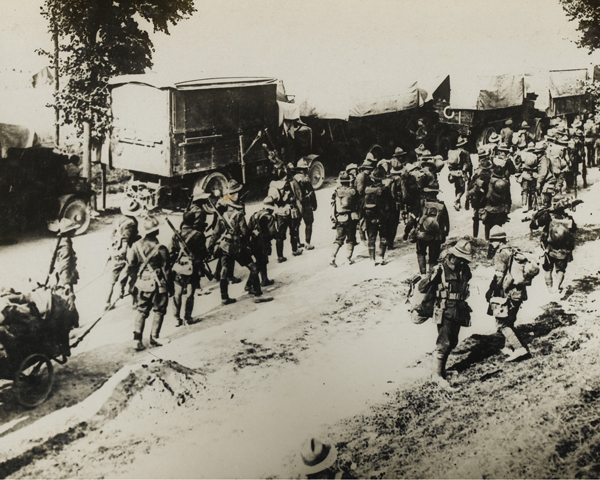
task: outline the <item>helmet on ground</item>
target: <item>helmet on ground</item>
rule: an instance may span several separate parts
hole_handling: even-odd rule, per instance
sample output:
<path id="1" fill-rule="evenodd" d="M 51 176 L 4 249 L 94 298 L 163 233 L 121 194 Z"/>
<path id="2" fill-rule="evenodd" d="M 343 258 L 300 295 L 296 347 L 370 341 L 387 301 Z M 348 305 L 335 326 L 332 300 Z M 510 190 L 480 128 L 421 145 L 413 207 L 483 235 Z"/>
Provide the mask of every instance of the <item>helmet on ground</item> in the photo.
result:
<path id="1" fill-rule="evenodd" d="M 448 253 L 465 260 L 470 262 L 473 258 L 473 249 L 471 241 L 467 239 L 461 239 L 452 247 L 448 251 Z"/>
<path id="2" fill-rule="evenodd" d="M 297 466 L 300 474 L 308 475 L 318 473 L 332 466 L 337 457 L 337 451 L 334 445 L 325 444 L 315 438 L 312 438 L 304 443 L 298 457 Z"/>
<path id="3" fill-rule="evenodd" d="M 501 241 L 505 241 L 507 237 L 506 233 L 505 232 L 500 226 L 496 225 L 490 230 L 489 238 L 490 242 Z"/>

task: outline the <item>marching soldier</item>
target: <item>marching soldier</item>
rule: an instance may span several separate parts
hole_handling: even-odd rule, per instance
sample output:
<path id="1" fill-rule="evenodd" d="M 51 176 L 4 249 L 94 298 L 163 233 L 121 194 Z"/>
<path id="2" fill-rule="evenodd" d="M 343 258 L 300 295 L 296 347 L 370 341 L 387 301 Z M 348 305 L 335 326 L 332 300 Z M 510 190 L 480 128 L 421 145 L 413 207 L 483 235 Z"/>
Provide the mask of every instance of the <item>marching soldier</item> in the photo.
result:
<path id="1" fill-rule="evenodd" d="M 385 264 L 385 255 L 387 247 L 387 241 L 388 235 L 387 228 L 389 224 L 389 220 L 391 205 L 393 201 L 390 189 L 384 186 L 383 182 L 386 177 L 385 172 L 382 167 L 376 167 L 371 174 L 372 183 L 365 188 L 364 206 L 363 208 L 365 225 L 368 241 L 368 249 L 370 258 L 373 260 L 375 266 Z M 379 255 L 381 258 L 381 262 L 377 262 L 376 247 L 376 240 L 379 235 Z"/>
<path id="2" fill-rule="evenodd" d="M 547 149 L 547 146 L 545 142 L 538 142 L 534 151 L 538 157 L 537 180 L 537 192 L 540 199 L 541 206 L 548 209 L 551 205 L 552 199 L 556 192 L 556 177 L 553 171 L 552 163 L 550 161 L 546 153 Z"/>
<path id="3" fill-rule="evenodd" d="M 488 314 L 494 316 L 498 332 L 505 336 L 505 347 L 502 351 L 508 356 L 504 361 L 511 362 L 521 359 L 529 354 L 527 348 L 523 345 L 514 328 L 517 318 L 517 314 L 522 304 L 527 298 L 526 286 L 531 285 L 531 281 L 539 272 L 539 268 L 527 261 L 526 257 L 516 249 L 506 245 L 506 233 L 498 226 L 494 226 L 490 233 L 490 242 L 494 251 L 493 262 L 495 270 L 494 276 L 486 295 L 486 299 L 489 303 Z M 514 261 L 523 265 L 523 271 L 522 278 L 518 278 L 512 271 Z"/>
<path id="4" fill-rule="evenodd" d="M 497 225 L 500 226 L 507 222 L 511 206 L 510 191 L 510 184 L 504 173 L 504 167 L 500 165 L 494 165 L 486 194 L 485 205 L 480 212 L 480 216 L 481 220 L 484 225 L 485 239 L 489 241 L 489 234 L 492 227 Z"/>
<path id="5" fill-rule="evenodd" d="M 298 172 L 294 178 L 300 187 L 301 191 L 301 198 L 298 202 L 302 219 L 305 225 L 305 246 L 307 250 L 313 250 L 314 248 L 311 242 L 314 220 L 314 214 L 313 212 L 317 210 L 317 200 L 312 183 L 307 174 L 309 166 L 305 159 L 300 159 L 297 164 L 297 168 Z M 302 247 L 302 243 L 298 246 Z"/>
<path id="6" fill-rule="evenodd" d="M 273 285 L 274 281 L 268 278 L 267 268 L 269 257 L 272 252 L 272 240 L 277 237 L 277 221 L 274 214 L 274 200 L 270 197 L 266 197 L 263 202 L 263 208 L 252 215 L 249 220 L 248 225 L 250 232 L 250 240 L 249 244 L 251 253 L 255 259 L 258 272 L 261 278 L 261 286 L 265 287 Z M 247 289 L 250 289 L 251 285 L 247 284 Z"/>
<path id="7" fill-rule="evenodd" d="M 350 178 L 350 183 L 352 187 L 356 187 L 355 183 L 358 173 L 358 165 L 354 163 L 352 163 L 347 165 L 345 170 L 348 174 Z"/>
<path id="8" fill-rule="evenodd" d="M 478 149 L 479 167 L 475 172 L 469 184 L 468 196 L 470 204 L 473 208 L 473 237 L 477 239 L 479 231 L 479 226 L 482 213 L 485 217 L 485 207 L 487 194 L 492 171 L 492 165 L 489 159 L 489 151 L 483 148 Z"/>
<path id="9" fill-rule="evenodd" d="M 296 201 L 296 193 L 300 192 L 300 188 L 296 181 L 292 176 L 292 172 L 289 168 L 280 172 L 279 179 L 271 182 L 269 188 L 268 195 L 274 200 L 276 208 L 275 212 L 277 221 L 278 235 L 276 242 L 276 247 L 279 264 L 288 260 L 284 255 L 284 243 L 286 239 L 286 233 L 289 228 L 293 256 L 301 255 L 302 251 L 299 247 L 299 240 L 298 236 L 299 232 L 300 214 Z"/>
<path id="10" fill-rule="evenodd" d="M 208 251 L 221 256 L 220 289 L 221 293 L 222 305 L 227 305 L 235 303 L 235 299 L 229 297 L 228 290 L 229 283 L 228 279 L 229 273 L 235 262 L 248 269 L 250 273 L 249 284 L 249 293 L 255 297 L 254 302 L 258 303 L 270 301 L 273 297 L 262 297 L 262 291 L 259 278 L 258 269 L 252 258 L 248 245 L 250 233 L 244 214 L 244 205 L 239 202 L 239 193 L 243 188 L 236 180 L 230 180 L 228 187 L 228 198 L 224 203 L 228 209 L 221 215 L 219 212 L 219 221 L 209 242 Z"/>
<path id="11" fill-rule="evenodd" d="M 403 169 L 401 164 L 397 157 L 392 159 L 391 164 L 390 175 L 388 179 L 390 189 L 393 200 L 390 213 L 388 231 L 387 248 L 390 250 L 394 249 L 394 242 L 397 234 L 400 218 L 400 212 L 402 211 L 403 207 L 402 185 L 403 181 L 402 177 Z"/>
<path id="12" fill-rule="evenodd" d="M 363 163 L 359 168 L 359 172 L 355 181 L 355 187 L 360 197 L 359 210 L 359 217 L 358 229 L 361 240 L 365 243 L 367 242 L 365 223 L 365 220 L 363 215 L 364 211 L 364 199 L 366 187 L 373 183 L 370 175 L 376 165 L 376 161 L 371 153 L 368 153 Z"/>
<path id="13" fill-rule="evenodd" d="M 598 127 L 594 121 L 591 114 L 586 121 L 583 126 L 584 132 L 584 140 L 585 152 L 586 154 L 584 159 L 587 167 L 592 167 L 596 166 L 595 145 L 599 135 Z"/>
<path id="14" fill-rule="evenodd" d="M 525 212 L 535 208 L 537 205 L 536 193 L 537 189 L 537 174 L 539 159 L 537 155 L 535 146 L 533 145 L 520 153 L 520 163 L 518 169 L 519 177 L 521 185 L 522 203 Z"/>
<path id="15" fill-rule="evenodd" d="M 473 168 L 469 152 L 464 147 L 468 141 L 465 137 L 459 136 L 455 149 L 448 151 L 448 170 L 449 168 L 448 181 L 455 186 L 455 197 L 454 208 L 458 211 L 461 207 L 461 199 L 465 192 L 466 186 L 468 184 L 473 172 Z M 469 208 L 468 196 L 465 202 L 465 209 Z"/>
<path id="16" fill-rule="evenodd" d="M 359 217 L 358 212 L 360 198 L 355 188 L 351 186 L 351 180 L 347 172 L 341 171 L 338 178 L 340 185 L 336 189 L 332 197 L 332 218 L 336 231 L 336 237 L 334 243 L 334 248 L 331 263 L 332 266 L 337 267 L 336 257 L 345 240 L 347 245 L 347 258 L 350 265 L 354 263 L 352 259 L 353 251 L 356 244 L 356 229 Z"/>
<path id="17" fill-rule="evenodd" d="M 539 210 L 533 218 L 530 224 L 530 230 L 542 228 L 541 241 L 545 251 L 544 260 L 542 267 L 545 273 L 545 281 L 549 291 L 553 293 L 561 293 L 566 267 L 573 259 L 572 253 L 575 246 L 575 235 L 577 228 L 573 218 L 565 211 L 567 207 L 575 205 L 565 200 L 559 195 L 553 197 L 553 206 L 549 209 Z"/>
<path id="18" fill-rule="evenodd" d="M 514 132 L 514 131 L 512 127 L 513 123 L 512 119 L 508 119 L 505 123 L 505 127 L 501 130 L 500 135 L 500 143 L 505 143 L 508 147 L 512 146 L 512 140 Z"/>
<path id="19" fill-rule="evenodd" d="M 418 221 L 414 229 L 414 234 L 416 241 L 417 258 L 420 272 L 423 275 L 427 273 L 427 265 L 429 265 L 429 271 L 437 263 L 441 252 L 441 246 L 445 241 L 450 229 L 449 215 L 446 207 L 443 201 L 437 198 L 439 191 L 439 185 L 433 181 L 430 185 L 426 186 L 423 190 Z M 429 262 L 427 263 L 427 254 L 429 254 Z"/>
<path id="20" fill-rule="evenodd" d="M 207 256 L 205 232 L 194 229 L 197 219 L 193 211 L 188 211 L 183 214 L 179 235 L 174 234 L 171 242 L 170 257 L 173 261 L 171 269 L 173 277 L 174 287 L 173 300 L 175 308 L 176 327 L 191 324 L 194 305 L 195 293 L 200 283 L 200 276 L 203 268 L 202 264 Z M 181 316 L 182 299 L 186 295 L 184 315 L 183 320 Z M 180 244 L 185 241 L 185 245 Z"/>
<path id="21" fill-rule="evenodd" d="M 146 348 L 142 340 L 145 323 L 151 311 L 154 311 L 152 327 L 149 342 L 150 346 L 162 346 L 158 341 L 164 317 L 167 311 L 170 270 L 169 250 L 158 241 L 159 223 L 155 217 L 149 216 L 143 220 L 142 238 L 133 244 L 132 248 L 127 251 L 128 274 L 135 280 L 136 300 L 136 308 L 138 312 L 134 326 L 134 347 L 138 352 Z"/>
<path id="22" fill-rule="evenodd" d="M 119 299 L 125 296 L 125 288 L 129 279 L 129 293 L 133 293 L 133 280 L 127 274 L 127 260 L 126 256 L 129 248 L 140 239 L 138 228 L 138 218 L 144 211 L 141 205 L 135 199 L 131 199 L 121 206 L 121 212 L 123 216 L 117 219 L 114 225 L 112 235 L 112 243 L 110 248 L 109 261 L 111 265 L 111 284 L 108 297 L 106 303 L 106 310 L 112 306 L 111 300 L 115 285 L 119 283 L 120 288 Z"/>
<path id="23" fill-rule="evenodd" d="M 469 295 L 469 282 L 472 276 L 469 264 L 472 260 L 472 243 L 468 240 L 464 239 L 458 241 L 454 246 L 448 249 L 443 261 L 430 271 L 427 281 L 419 284 L 419 290 L 423 293 L 431 289 L 436 292 L 436 296 L 433 319 L 437 326 L 438 335 L 434 355 L 434 365 L 432 380 L 446 390 L 455 391 L 456 389 L 450 385 L 446 378 L 446 365 L 449 355 L 458 343 L 460 328 L 470 326 L 471 310 L 467 302 Z"/>

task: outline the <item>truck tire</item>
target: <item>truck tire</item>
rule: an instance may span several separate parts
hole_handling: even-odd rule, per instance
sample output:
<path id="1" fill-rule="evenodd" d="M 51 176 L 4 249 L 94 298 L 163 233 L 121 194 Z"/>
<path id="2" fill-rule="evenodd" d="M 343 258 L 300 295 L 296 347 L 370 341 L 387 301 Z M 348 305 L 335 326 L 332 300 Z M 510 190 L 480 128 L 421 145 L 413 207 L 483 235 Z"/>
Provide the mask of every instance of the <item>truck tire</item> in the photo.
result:
<path id="1" fill-rule="evenodd" d="M 310 179 L 313 187 L 316 190 L 322 187 L 325 179 L 325 167 L 320 161 L 316 160 L 311 163 L 308 173 Z"/>
<path id="2" fill-rule="evenodd" d="M 482 132 L 480 134 L 477 139 L 476 145 L 478 148 L 483 146 L 487 144 L 490 136 L 494 133 L 496 133 L 496 131 L 494 127 L 489 126 L 485 128 L 484 128 Z"/>
<path id="3" fill-rule="evenodd" d="M 86 232 L 91 222 L 91 217 L 88 205 L 85 201 L 79 198 L 72 198 L 65 206 L 61 218 L 66 218 L 80 225 L 75 232 L 75 235 L 80 235 Z"/>

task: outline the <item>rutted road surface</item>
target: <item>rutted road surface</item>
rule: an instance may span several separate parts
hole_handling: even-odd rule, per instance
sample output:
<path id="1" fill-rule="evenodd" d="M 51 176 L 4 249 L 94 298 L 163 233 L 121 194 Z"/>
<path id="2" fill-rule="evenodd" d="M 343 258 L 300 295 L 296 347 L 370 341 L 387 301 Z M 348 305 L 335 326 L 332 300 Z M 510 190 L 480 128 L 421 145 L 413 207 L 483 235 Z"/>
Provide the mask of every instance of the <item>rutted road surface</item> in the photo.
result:
<path id="1" fill-rule="evenodd" d="M 417 270 L 414 245 L 398 242 L 387 266 L 374 267 L 366 257 L 366 246 L 357 247 L 357 263 L 349 267 L 339 254 L 338 269 L 329 266 L 333 232 L 328 221 L 331 186 L 319 191 L 315 239 L 316 249 L 281 264 L 270 263 L 270 276 L 277 282 L 269 290 L 275 301 L 256 305 L 243 292 L 243 283 L 230 288 L 238 303 L 222 308 L 216 283 L 203 286 L 211 294 L 197 296 L 194 325 L 176 330 L 171 312 L 167 315 L 162 337 L 172 340 L 168 345 L 135 353 L 131 342 L 134 313 L 128 299 L 122 300 L 85 339 L 66 365 L 56 367 L 57 379 L 51 398 L 36 410 L 26 411 L 15 405 L 7 388 L 1 391 L 0 473 L 11 477 L 244 478 L 295 477 L 294 458 L 304 440 L 339 420 L 356 415 L 384 399 L 385 394 L 426 379 L 429 373 L 429 362 L 422 362 L 434 347 L 436 332 L 431 322 L 413 326 L 405 311 L 406 282 Z M 109 221 L 102 219 L 91 233 L 73 240 L 79 259 L 81 283 L 77 298 L 83 329 L 97 318 L 105 302 L 107 277 L 102 275 L 110 233 Z M 29 239 L 0 251 L 4 286 L 19 285 L 14 279 L 44 279 L 53 244 L 51 237 Z M 473 273 L 471 306 L 476 314 L 471 328 L 463 330 L 462 338 L 475 333 L 491 333 L 494 329 L 493 320 L 485 316 L 484 294 L 491 276 L 490 264 L 479 264 Z M 541 275 L 534 283 L 521 317 L 534 319 L 547 297 Z M 471 212 L 450 212 L 453 238 L 469 234 Z M 579 224 L 598 223 L 598 212 L 585 204 L 579 207 L 575 217 Z M 510 230 L 524 237 L 528 225 L 519 221 L 523 213 L 514 211 Z M 451 190 L 442 171 L 440 178 L 446 204 L 451 206 Z M 169 238 L 166 225 L 160 230 L 164 240 Z M 516 185 L 512 198 L 520 198 Z"/>

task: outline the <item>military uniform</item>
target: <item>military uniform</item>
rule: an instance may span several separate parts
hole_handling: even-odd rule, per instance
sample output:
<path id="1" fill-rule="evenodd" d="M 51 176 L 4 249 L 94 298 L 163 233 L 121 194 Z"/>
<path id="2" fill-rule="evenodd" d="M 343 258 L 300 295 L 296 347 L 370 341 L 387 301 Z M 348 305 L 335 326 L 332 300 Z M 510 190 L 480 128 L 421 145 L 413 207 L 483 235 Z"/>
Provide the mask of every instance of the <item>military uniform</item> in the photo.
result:
<path id="1" fill-rule="evenodd" d="M 150 346 L 160 346 L 158 340 L 164 317 L 167 311 L 170 270 L 170 262 L 168 249 L 158 241 L 158 220 L 153 217 L 149 217 L 144 220 L 143 238 L 137 241 L 127 252 L 128 274 L 135 279 L 136 301 L 136 308 L 138 312 L 134 327 L 134 340 L 136 349 L 141 350 L 145 349 L 142 339 L 145 322 L 151 311 L 155 311 L 150 338 Z"/>
<path id="2" fill-rule="evenodd" d="M 171 242 L 170 256 L 173 262 L 172 267 L 172 273 L 174 285 L 173 298 L 175 309 L 176 327 L 191 323 L 195 296 L 195 292 L 199 285 L 203 262 L 207 258 L 206 239 L 204 232 L 196 230 L 193 226 L 197 217 L 191 212 L 185 212 L 179 234 L 192 254 L 194 259 L 189 257 L 176 235 L 173 235 Z M 185 293 L 186 297 L 183 321 L 181 315 L 182 300 Z"/>
<path id="3" fill-rule="evenodd" d="M 446 379 L 446 362 L 451 351 L 457 346 L 461 326 L 470 326 L 471 310 L 467 302 L 469 295 L 469 282 L 472 276 L 468 263 L 472 258 L 472 244 L 465 240 L 460 240 L 456 245 L 450 248 L 443 261 L 430 272 L 426 282 L 419 284 L 419 289 L 423 294 L 431 289 L 436 292 L 433 319 L 437 326 L 438 334 L 434 356 L 434 364 L 433 379 L 446 388 L 451 388 Z"/>
<path id="4" fill-rule="evenodd" d="M 284 255 L 284 243 L 286 239 L 286 232 L 290 230 L 290 239 L 293 255 L 299 255 L 303 252 L 299 247 L 299 228 L 301 220 L 301 216 L 297 201 L 301 195 L 301 191 L 300 187 L 295 179 L 285 177 L 278 180 L 272 181 L 269 187 L 268 196 L 274 199 L 276 207 L 275 211 L 278 228 L 278 237 L 276 241 L 276 248 L 279 262 L 287 261 Z"/>
<path id="5" fill-rule="evenodd" d="M 471 205 L 473 208 L 473 237 L 477 239 L 479 231 L 480 215 L 485 206 L 487 192 L 489 187 L 489 183 L 492 171 L 492 167 L 489 158 L 489 154 L 485 149 L 480 149 L 478 154 L 479 158 L 479 167 L 475 172 L 470 181 L 467 194 Z"/>
<path id="6" fill-rule="evenodd" d="M 105 307 L 108 308 L 112 305 L 111 300 L 115 285 L 119 282 L 120 290 L 119 299 L 125 295 L 125 288 L 129 279 L 129 293 L 132 293 L 134 281 L 127 274 L 127 251 L 134 243 L 140 239 L 138 228 L 138 221 L 136 217 L 142 214 L 143 210 L 140 204 L 136 200 L 131 200 L 121 207 L 122 216 L 115 221 L 112 234 L 112 242 L 109 251 L 109 255 L 110 271 L 111 275 L 110 280 L 111 284 Z"/>
<path id="7" fill-rule="evenodd" d="M 261 278 L 261 286 L 265 287 L 273 284 L 274 282 L 268 278 L 267 267 L 270 256 L 272 252 L 272 239 L 276 238 L 277 234 L 277 222 L 274 213 L 274 209 L 273 200 L 268 196 L 263 203 L 263 208 L 252 215 L 249 220 L 248 225 L 250 232 L 250 240 L 249 245 L 251 253 L 255 259 L 258 272 Z M 250 289 L 250 285 L 246 286 Z"/>
<path id="8" fill-rule="evenodd" d="M 473 172 L 472 164 L 469 152 L 461 147 L 467 144 L 467 139 L 460 136 L 455 149 L 448 152 L 448 170 L 449 168 L 448 181 L 455 186 L 455 200 L 454 205 L 456 210 L 460 210 L 461 206 L 461 199 L 465 192 L 466 187 Z M 468 197 L 465 203 L 465 208 L 469 208 Z"/>
<path id="9" fill-rule="evenodd" d="M 339 177 L 340 186 L 337 187 L 332 196 L 332 220 L 334 224 L 336 232 L 336 237 L 334 241 L 334 246 L 331 265 L 336 266 L 336 256 L 345 240 L 347 246 L 347 256 L 349 265 L 353 263 L 352 258 L 354 248 L 356 244 L 356 230 L 359 217 L 358 212 L 360 198 L 357 191 L 351 184 L 351 179 L 347 173 L 342 171 Z"/>
<path id="10" fill-rule="evenodd" d="M 385 173 L 382 167 L 377 167 L 373 172 L 371 176 L 372 184 L 365 188 L 365 193 L 363 209 L 363 215 L 367 237 L 369 255 L 375 265 L 385 264 L 385 255 L 387 248 L 388 230 L 390 213 L 393 200 L 390 189 L 383 184 L 385 177 Z M 381 258 L 381 262 L 377 262 L 376 248 L 375 248 L 378 235 L 379 237 L 379 255 Z"/>
<path id="11" fill-rule="evenodd" d="M 294 177 L 295 180 L 300 187 L 300 193 L 301 197 L 297 203 L 300 210 L 300 213 L 305 225 L 305 244 L 307 250 L 311 250 L 314 248 L 311 243 L 314 220 L 314 211 L 316 211 L 318 206 L 315 192 L 311 181 L 307 174 L 308 168 L 308 164 L 303 159 L 299 159 L 297 166 L 299 172 Z"/>

